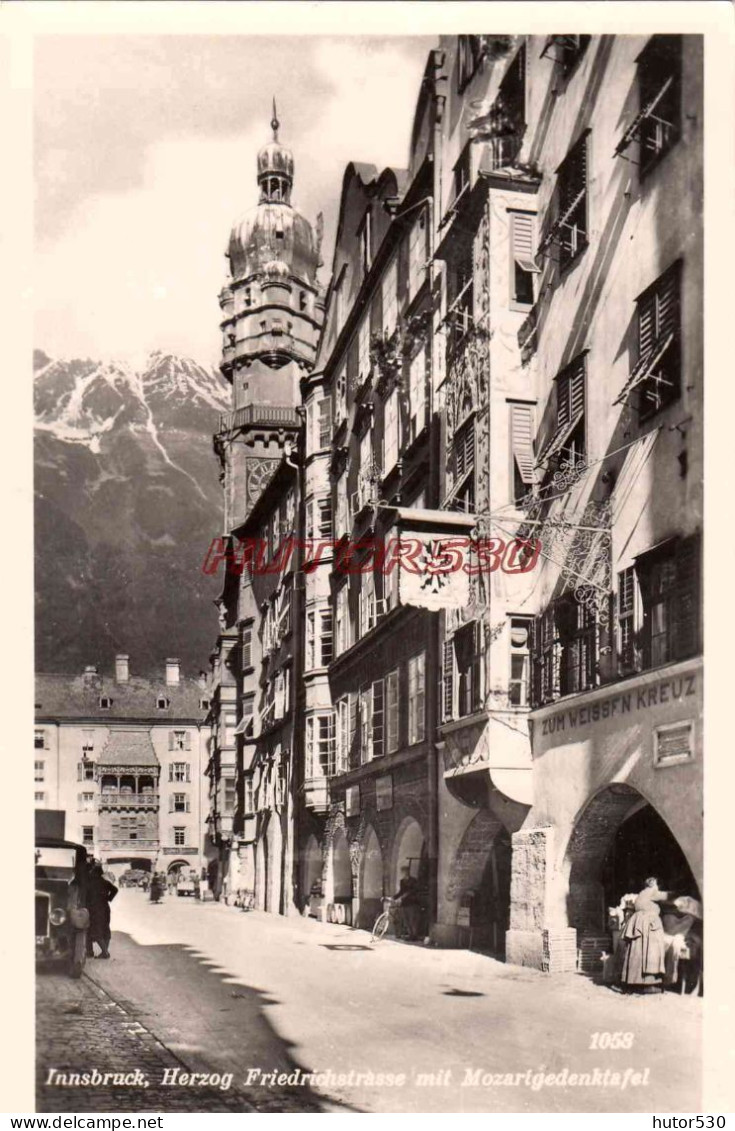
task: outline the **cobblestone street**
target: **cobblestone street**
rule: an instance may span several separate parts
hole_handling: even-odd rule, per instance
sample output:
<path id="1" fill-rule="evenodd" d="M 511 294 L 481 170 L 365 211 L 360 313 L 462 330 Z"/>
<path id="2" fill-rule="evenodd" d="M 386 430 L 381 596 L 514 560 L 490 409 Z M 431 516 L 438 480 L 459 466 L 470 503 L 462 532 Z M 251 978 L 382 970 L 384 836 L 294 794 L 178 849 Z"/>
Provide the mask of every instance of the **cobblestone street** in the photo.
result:
<path id="1" fill-rule="evenodd" d="M 166 1085 L 161 1082 L 176 1072 L 179 1079 L 188 1067 L 136 1018 L 134 1005 L 115 1000 L 87 975 L 77 982 L 58 972 L 43 971 L 37 979 L 37 1111 L 42 1112 L 131 1112 L 234 1112 L 320 1110 L 299 1091 L 298 1100 L 284 1091 L 278 1096 L 266 1092 L 257 1098 L 247 1095 L 235 1082 L 227 1091 L 219 1087 Z M 58 1074 L 93 1072 L 138 1077 L 132 1086 L 98 1085 L 85 1088 L 48 1083 L 50 1068 Z"/>
<path id="2" fill-rule="evenodd" d="M 625 997 L 578 975 L 548 976 L 465 951 L 445 951 L 405 945 L 388 939 L 371 948 L 367 933 L 305 919 L 291 919 L 168 897 L 163 905 L 152 905 L 138 891 L 122 891 L 114 903 L 111 961 L 88 961 L 84 977 L 76 983 L 60 972 L 41 972 L 38 978 L 38 1106 L 40 1111 L 299 1111 L 418 1112 L 573 1111 L 693 1111 L 699 1107 L 701 999 L 668 994 L 651 998 Z M 149 1085 L 66 1087 L 47 1084 L 50 1068 L 59 1072 L 142 1073 Z M 181 1072 L 233 1074 L 230 1089 L 182 1082 Z M 594 1034 L 627 1034 L 625 1046 L 612 1048 Z M 312 1082 L 292 1080 L 298 1070 L 326 1074 Z M 583 1087 L 558 1076 L 587 1073 Z M 386 1084 L 386 1075 L 403 1076 L 400 1085 Z M 164 1085 L 176 1068 L 181 1071 L 176 1084 Z M 556 1073 L 553 1084 L 538 1079 Z"/>

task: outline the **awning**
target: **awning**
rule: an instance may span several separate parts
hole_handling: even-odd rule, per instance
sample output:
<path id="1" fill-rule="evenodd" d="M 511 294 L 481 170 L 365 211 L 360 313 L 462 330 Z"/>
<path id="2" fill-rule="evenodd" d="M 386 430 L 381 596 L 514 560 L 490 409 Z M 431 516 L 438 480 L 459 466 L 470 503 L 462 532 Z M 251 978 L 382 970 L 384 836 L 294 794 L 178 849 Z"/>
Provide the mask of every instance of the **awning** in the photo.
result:
<path id="1" fill-rule="evenodd" d="M 560 451 L 581 421 L 584 415 L 584 408 L 575 414 L 567 424 L 560 426 L 550 438 L 540 453 L 535 466 L 538 467 L 550 459 Z"/>

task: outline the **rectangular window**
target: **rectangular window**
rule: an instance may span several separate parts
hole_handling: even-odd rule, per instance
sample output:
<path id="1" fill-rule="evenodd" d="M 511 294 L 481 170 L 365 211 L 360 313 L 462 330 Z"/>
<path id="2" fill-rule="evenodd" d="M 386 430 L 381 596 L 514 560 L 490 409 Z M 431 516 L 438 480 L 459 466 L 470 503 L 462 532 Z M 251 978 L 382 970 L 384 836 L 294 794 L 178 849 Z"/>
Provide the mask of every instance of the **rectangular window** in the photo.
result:
<path id="1" fill-rule="evenodd" d="M 696 539 L 688 539 L 654 553 L 643 556 L 637 563 L 643 615 L 642 638 L 644 667 L 650 668 L 695 655 L 699 647 L 699 547 Z"/>
<path id="2" fill-rule="evenodd" d="M 306 721 L 306 778 L 315 778 L 331 776 L 334 772 L 335 722 L 333 712 L 329 711 L 315 715 L 308 715 Z"/>
<path id="3" fill-rule="evenodd" d="M 169 765 L 169 781 L 178 782 L 190 782 L 190 764 L 186 762 L 174 762 Z"/>
<path id="4" fill-rule="evenodd" d="M 583 353 L 556 377 L 556 427 L 539 454 L 537 462 L 541 464 L 554 459 L 558 460 L 563 468 L 573 468 L 584 460 L 586 451 L 585 440 L 585 393 L 586 357 Z"/>
<path id="5" fill-rule="evenodd" d="M 190 806 L 188 796 L 184 793 L 175 793 L 172 795 L 171 808 L 171 812 L 190 812 Z"/>
<path id="6" fill-rule="evenodd" d="M 561 373 L 557 379 L 557 427 L 560 438 L 556 450 L 568 466 L 575 466 L 585 458 L 585 356 L 576 360 Z"/>
<path id="7" fill-rule="evenodd" d="M 45 800 L 45 793 L 43 792 L 36 791 L 34 797 L 35 803 L 43 803 Z"/>
<path id="8" fill-rule="evenodd" d="M 510 419 L 511 475 L 511 496 L 514 502 L 520 500 L 532 489 L 534 481 L 534 467 L 533 438 L 534 432 L 533 405 L 515 403 L 509 405 Z"/>
<path id="9" fill-rule="evenodd" d="M 421 210 L 411 229 L 409 241 L 408 297 L 410 302 L 418 292 L 426 277 L 426 270 L 428 257 L 427 242 L 428 227 L 425 209 Z"/>
<path id="10" fill-rule="evenodd" d="M 464 626 L 455 633 L 454 640 L 455 662 L 457 681 L 457 705 L 459 717 L 465 717 L 481 710 L 483 701 L 481 681 L 482 675 L 482 661 L 481 624 L 475 621 Z"/>
<path id="11" fill-rule="evenodd" d="M 457 91 L 461 94 L 476 72 L 483 58 L 483 37 L 479 35 L 459 35 L 457 46 Z"/>
<path id="12" fill-rule="evenodd" d="M 382 324 L 383 334 L 387 337 L 391 337 L 396 328 L 398 311 L 398 265 L 397 258 L 394 258 L 384 274 L 381 285 L 382 301 Z"/>
<path id="13" fill-rule="evenodd" d="M 569 694 L 591 689 L 597 685 L 597 619 L 593 611 L 572 598 L 562 598 L 557 602 L 555 611 L 561 648 L 560 661 L 560 695 Z"/>
<path id="14" fill-rule="evenodd" d="M 252 775 L 247 774 L 243 778 L 243 810 L 245 815 L 252 815 L 255 811 L 255 806 L 254 787 Z"/>
<path id="15" fill-rule="evenodd" d="M 94 753 L 94 730 L 82 730 L 82 749 L 84 757 Z"/>
<path id="16" fill-rule="evenodd" d="M 319 449 L 329 448 L 331 441 L 331 432 L 332 428 L 331 413 L 331 399 L 327 397 L 318 402 L 317 423 L 317 428 L 316 447 Z"/>
<path id="17" fill-rule="evenodd" d="M 360 477 L 363 479 L 371 475 L 373 468 L 373 455 L 372 430 L 369 426 L 360 439 L 359 460 L 359 467 Z"/>
<path id="18" fill-rule="evenodd" d="M 654 35 L 638 58 L 639 113 L 626 130 L 615 151 L 617 155 L 624 155 L 633 141 L 638 141 L 638 157 L 642 178 L 649 172 L 677 141 L 681 133 L 682 38 L 678 35 Z"/>
<path id="19" fill-rule="evenodd" d="M 82 842 L 84 846 L 93 846 L 94 842 L 94 826 L 82 826 Z"/>
<path id="20" fill-rule="evenodd" d="M 475 433 L 474 420 L 469 420 L 457 431 L 453 443 L 454 483 L 452 494 L 452 508 L 470 512 L 474 510 L 475 500 L 475 483 L 476 477 L 475 462 Z"/>
<path id="21" fill-rule="evenodd" d="M 358 381 L 360 385 L 367 379 L 371 371 L 370 344 L 370 315 L 368 310 L 365 315 L 360 325 L 358 332 Z"/>
<path id="22" fill-rule="evenodd" d="M 369 208 L 365 214 L 364 218 L 359 231 L 360 254 L 362 275 L 363 279 L 368 274 L 372 261 L 371 219 L 371 212 Z"/>
<path id="23" fill-rule="evenodd" d="M 45 761 L 34 761 L 34 780 L 37 782 L 43 782 L 45 779 Z"/>
<path id="24" fill-rule="evenodd" d="M 425 653 L 421 653 L 411 658 L 408 663 L 408 745 L 424 741 L 425 735 Z"/>
<path id="25" fill-rule="evenodd" d="M 646 419 L 679 398 L 681 387 L 681 361 L 680 338 L 681 322 L 680 299 L 680 265 L 678 261 L 637 300 L 638 355 L 637 362 L 620 396 L 616 399 L 617 403 L 627 398 L 632 391 L 637 391 L 640 417 Z"/>
<path id="26" fill-rule="evenodd" d="M 618 573 L 617 627 L 618 664 L 622 675 L 639 670 L 641 660 L 640 651 L 637 645 L 637 634 L 639 615 L 638 585 L 635 568 L 630 567 Z"/>
<path id="27" fill-rule="evenodd" d="M 386 744 L 386 752 L 390 754 L 398 750 L 399 744 L 399 674 L 397 669 L 387 674 L 385 682 L 385 702 L 386 720 L 385 724 Z"/>
<path id="28" fill-rule="evenodd" d="M 358 713 L 358 697 L 356 693 L 351 692 L 337 701 L 337 720 L 338 728 L 335 773 L 345 772 L 351 768 L 352 754 L 357 731 Z"/>
<path id="29" fill-rule="evenodd" d="M 190 748 L 190 737 L 188 732 L 184 730 L 169 731 L 169 750 L 176 750 L 183 751 Z"/>
<path id="30" fill-rule="evenodd" d="M 359 574 L 360 582 L 359 632 L 361 637 L 371 630 L 376 622 L 376 610 L 375 575 L 371 572 Z"/>
<path id="31" fill-rule="evenodd" d="M 335 536 L 339 538 L 348 533 L 351 528 L 349 514 L 347 473 L 345 472 L 338 479 L 336 485 L 336 525 Z"/>
<path id="32" fill-rule="evenodd" d="M 526 212 L 509 212 L 510 234 L 510 302 L 513 309 L 529 309 L 534 301 L 534 277 L 539 271 L 535 261 L 535 214 Z"/>
<path id="33" fill-rule="evenodd" d="M 372 720 L 371 716 L 372 704 L 372 687 L 368 685 L 360 689 L 359 694 L 360 751 L 360 763 L 363 764 L 370 760 L 372 751 Z"/>
<path id="34" fill-rule="evenodd" d="M 336 594 L 336 655 L 340 655 L 352 645 L 351 633 L 351 624 L 349 614 L 349 584 L 343 584 Z"/>
<path id="35" fill-rule="evenodd" d="M 77 764 L 78 776 L 78 781 L 94 781 L 94 763 L 86 760 L 83 760 Z"/>
<path id="36" fill-rule="evenodd" d="M 371 758 L 383 757 L 385 740 L 384 727 L 385 721 L 384 681 L 380 679 L 372 682 L 371 719 Z"/>
<path id="37" fill-rule="evenodd" d="M 334 425 L 337 429 L 347 417 L 347 377 L 344 365 L 335 379 L 334 394 Z"/>
<path id="38" fill-rule="evenodd" d="M 332 501 L 330 496 L 326 496 L 316 501 L 316 521 L 317 533 L 320 538 L 332 540 L 333 535 L 332 510 Z"/>
<path id="39" fill-rule="evenodd" d="M 399 436 L 399 389 L 393 388 L 385 403 L 384 414 L 384 472 L 386 476 L 393 468 L 397 462 L 400 441 Z"/>
<path id="40" fill-rule="evenodd" d="M 242 661 L 242 667 L 245 672 L 253 667 L 252 648 L 252 641 L 253 627 L 252 622 L 244 625 L 242 629 L 242 647 L 241 651 Z"/>
<path id="41" fill-rule="evenodd" d="M 532 621 L 528 618 L 512 617 L 510 623 L 510 641 L 509 702 L 511 706 L 522 707 L 530 706 L 530 665 L 531 661 L 530 646 L 532 627 Z"/>
<path id="42" fill-rule="evenodd" d="M 36 728 L 34 732 L 34 749 L 48 749 L 46 731 L 43 729 Z"/>
<path id="43" fill-rule="evenodd" d="M 173 827 L 173 840 L 174 846 L 182 847 L 187 845 L 187 831 L 185 827 Z"/>
<path id="44" fill-rule="evenodd" d="M 319 615 L 319 626 L 320 644 L 319 651 L 321 666 L 327 666 L 332 662 L 333 656 L 333 636 L 332 613 L 330 609 L 321 609 Z"/>
<path id="45" fill-rule="evenodd" d="M 558 171 L 558 218 L 545 242 L 554 242 L 558 247 L 559 263 L 562 270 L 572 263 L 588 244 L 587 137 L 586 133 L 570 151 Z"/>
<path id="46" fill-rule="evenodd" d="M 409 432 L 409 443 L 413 442 L 424 429 L 426 422 L 426 351 L 423 345 L 411 361 L 409 375 L 409 403 L 410 407 Z"/>

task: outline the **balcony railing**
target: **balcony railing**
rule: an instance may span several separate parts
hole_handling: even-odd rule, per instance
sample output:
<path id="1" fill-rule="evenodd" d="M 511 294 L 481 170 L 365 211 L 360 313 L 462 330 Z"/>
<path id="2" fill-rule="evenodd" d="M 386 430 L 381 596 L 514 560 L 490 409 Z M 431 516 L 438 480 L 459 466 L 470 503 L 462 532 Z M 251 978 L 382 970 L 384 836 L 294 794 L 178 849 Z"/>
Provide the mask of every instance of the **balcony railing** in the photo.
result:
<path id="1" fill-rule="evenodd" d="M 110 808 L 121 809 L 144 808 L 158 809 L 160 801 L 160 796 L 158 792 L 136 793 L 126 793 L 115 791 L 103 791 L 99 797 L 99 809 Z"/>
<path id="2" fill-rule="evenodd" d="M 221 414 L 219 420 L 219 433 L 250 425 L 282 425 L 295 428 L 300 427 L 300 418 L 295 408 L 288 406 L 249 405 L 229 413 Z"/>

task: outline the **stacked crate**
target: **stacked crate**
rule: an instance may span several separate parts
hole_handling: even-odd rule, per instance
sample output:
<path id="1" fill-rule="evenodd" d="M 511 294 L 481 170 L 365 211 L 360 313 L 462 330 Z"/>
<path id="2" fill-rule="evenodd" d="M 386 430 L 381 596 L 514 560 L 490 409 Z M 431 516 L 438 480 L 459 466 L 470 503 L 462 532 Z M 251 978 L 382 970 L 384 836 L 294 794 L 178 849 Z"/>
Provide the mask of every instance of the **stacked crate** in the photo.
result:
<path id="1" fill-rule="evenodd" d="M 576 972 L 577 968 L 577 933 L 575 928 L 559 928 L 555 929 L 544 929 L 542 933 L 542 969 L 546 972 L 554 974 Z"/>

